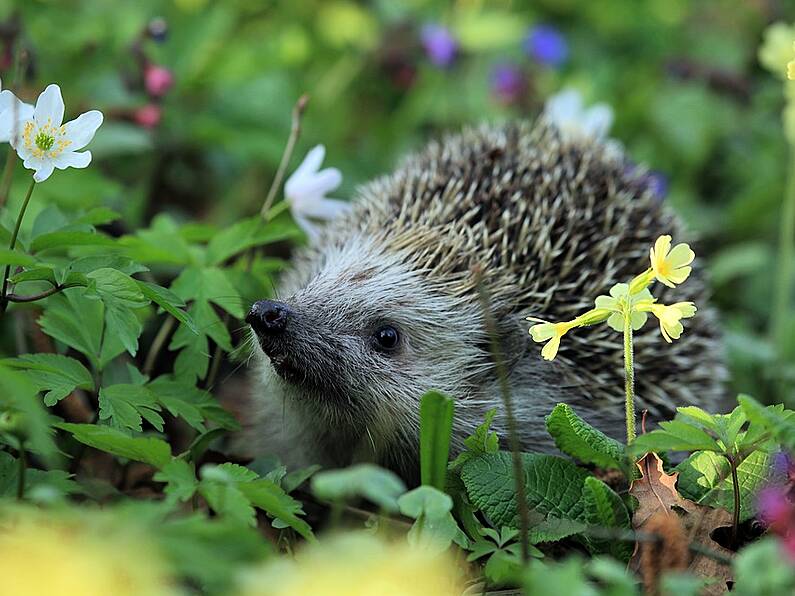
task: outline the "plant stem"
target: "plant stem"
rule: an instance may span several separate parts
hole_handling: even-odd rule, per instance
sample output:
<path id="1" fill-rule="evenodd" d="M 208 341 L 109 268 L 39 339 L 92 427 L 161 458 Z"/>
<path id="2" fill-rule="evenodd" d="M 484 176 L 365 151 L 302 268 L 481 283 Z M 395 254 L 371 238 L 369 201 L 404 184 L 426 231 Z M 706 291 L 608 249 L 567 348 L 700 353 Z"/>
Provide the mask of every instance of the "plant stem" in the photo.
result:
<path id="1" fill-rule="evenodd" d="M 166 318 L 155 336 L 145 359 L 142 371 L 144 375 L 148 375 L 152 372 L 158 356 L 177 320 L 170 315 L 166 315 Z"/>
<path id="2" fill-rule="evenodd" d="M 33 192 L 36 182 L 32 179 L 17 218 L 14 230 L 9 245 L 9 249 L 13 250 L 15 247 L 22 221 Z M 0 314 L 4 313 L 8 304 L 6 297 L 8 286 L 8 280 L 11 266 L 7 265 L 4 272 L 2 286 L 2 290 L 0 293 Z"/>
<path id="3" fill-rule="evenodd" d="M 793 287 L 793 276 L 795 272 L 795 162 L 795 145 L 790 145 L 790 163 L 786 193 L 784 197 L 781 209 L 778 255 L 778 271 L 776 277 L 773 315 L 770 321 L 769 336 L 776 342 L 779 349 L 778 357 L 783 359 L 783 351 L 788 338 L 786 324 L 790 313 L 791 295 Z"/>
<path id="4" fill-rule="evenodd" d="M 275 199 L 276 194 L 280 186 L 301 131 L 301 117 L 309 100 L 309 95 L 302 95 L 296 103 L 293 109 L 290 135 L 279 165 L 260 212 L 263 219 L 267 221 L 268 217 L 268 213 Z"/>
<path id="5" fill-rule="evenodd" d="M 17 495 L 17 500 L 22 500 L 24 496 L 26 478 L 27 456 L 24 441 L 20 440 L 18 466 L 19 464 L 18 472 Z"/>
<path id="6" fill-rule="evenodd" d="M 631 320 L 631 311 L 628 307 L 624 315 L 624 351 L 625 385 L 625 405 L 627 445 L 631 444 L 636 437 L 634 398 L 634 390 L 633 335 Z"/>
<path id="7" fill-rule="evenodd" d="M 523 465 L 516 421 L 513 413 L 511 392 L 495 322 L 490 307 L 487 292 L 483 282 L 482 271 L 475 271 L 479 295 L 484 318 L 485 327 L 490 339 L 490 345 L 496 373 L 499 382 L 507 423 L 508 439 L 512 457 L 512 463 L 520 528 L 520 542 L 522 562 L 526 564 L 529 559 L 529 513 L 525 489 L 525 474 Z"/>
<path id="8" fill-rule="evenodd" d="M 34 302 L 45 298 L 64 290 L 75 286 L 73 285 L 59 285 L 54 286 L 49 289 L 37 294 L 27 295 L 7 294 L 5 298 L 8 302 L 23 303 Z"/>
<path id="9" fill-rule="evenodd" d="M 733 549 L 737 547 L 738 528 L 740 520 L 740 506 L 741 508 L 739 481 L 738 477 L 736 460 L 733 458 L 727 458 L 730 464 L 732 479 L 734 502 L 732 529 L 732 536 L 731 540 Z"/>

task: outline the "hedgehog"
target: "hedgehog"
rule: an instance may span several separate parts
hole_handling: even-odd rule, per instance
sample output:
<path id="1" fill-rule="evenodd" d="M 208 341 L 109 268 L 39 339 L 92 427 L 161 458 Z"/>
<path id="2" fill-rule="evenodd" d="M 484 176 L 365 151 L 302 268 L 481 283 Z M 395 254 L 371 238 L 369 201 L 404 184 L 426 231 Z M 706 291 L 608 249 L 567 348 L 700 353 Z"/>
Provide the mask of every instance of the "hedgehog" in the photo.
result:
<path id="1" fill-rule="evenodd" d="M 418 481 L 419 403 L 424 393 L 435 389 L 454 398 L 455 410 L 451 451 L 454 455 L 491 409 L 498 410 L 491 427 L 505 443 L 507 422 L 491 345 L 499 346 L 511 394 L 519 441 L 524 451 L 555 451 L 543 419 L 559 401 L 567 403 L 588 422 L 618 440 L 624 433 L 622 337 L 602 324 L 570 333 L 553 362 L 544 361 L 528 333 L 527 315 L 551 321 L 567 320 L 592 307 L 593 299 L 648 267 L 649 248 L 660 234 L 671 234 L 678 242 L 686 237 L 681 222 L 651 191 L 621 151 L 591 138 L 566 136 L 542 117 L 538 122 L 484 126 L 449 135 L 404 160 L 395 172 L 362 186 L 350 214 L 330 223 L 315 244 L 301 248 L 280 284 L 277 300 L 258 300 L 246 317 L 258 346 L 254 352 L 257 413 L 246 436 L 258 443 L 255 450 L 277 455 L 290 469 L 315 464 L 330 468 L 371 461 L 392 470 L 411 483 Z M 662 302 L 693 300 L 700 308 L 681 339 L 667 345 L 651 323 L 635 335 L 637 407 L 654 420 L 669 419 L 676 406 L 697 405 L 710 410 L 723 400 L 724 369 L 715 315 L 707 305 L 706 287 L 696 262 L 695 272 L 683 287 L 654 289 Z"/>

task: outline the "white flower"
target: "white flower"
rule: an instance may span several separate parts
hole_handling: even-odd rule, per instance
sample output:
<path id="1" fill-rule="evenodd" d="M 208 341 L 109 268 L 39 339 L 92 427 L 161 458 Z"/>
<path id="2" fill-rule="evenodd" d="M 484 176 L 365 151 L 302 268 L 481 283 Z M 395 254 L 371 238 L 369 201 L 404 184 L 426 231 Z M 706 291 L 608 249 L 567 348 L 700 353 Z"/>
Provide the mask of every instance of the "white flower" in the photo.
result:
<path id="1" fill-rule="evenodd" d="M 59 86 L 52 83 L 42 92 L 37 101 L 33 113 L 12 124 L 18 126 L 22 135 L 9 139 L 12 145 L 22 159 L 24 167 L 35 170 L 34 179 L 38 183 L 46 180 L 56 168 L 65 169 L 69 167 L 84 168 L 88 166 L 92 157 L 90 151 L 78 151 L 86 146 L 93 138 L 96 131 L 103 121 L 102 113 L 96 110 L 90 111 L 63 125 L 64 104 Z"/>
<path id="2" fill-rule="evenodd" d="M 342 176 L 339 170 L 335 168 L 328 168 L 320 170 L 325 154 L 325 149 L 323 145 L 319 145 L 310 150 L 303 161 L 285 183 L 285 196 L 290 205 L 292 215 L 296 222 L 305 232 L 311 241 L 315 241 L 319 236 L 319 228 L 310 220 L 330 220 L 350 211 L 351 205 L 345 201 L 327 198 L 326 194 L 338 188 L 342 181 Z"/>
<path id="3" fill-rule="evenodd" d="M 19 130 L 18 123 L 22 120 L 27 119 L 32 117 L 35 108 L 31 105 L 20 101 L 10 90 L 0 91 L 0 142 L 10 142 L 12 135 L 18 136 Z M 0 89 L 3 87 L 0 82 Z"/>
<path id="4" fill-rule="evenodd" d="M 565 140 L 574 140 L 582 138 L 591 138 L 602 140 L 606 138 L 613 121 L 613 111 L 607 104 L 601 103 L 585 108 L 582 96 L 577 90 L 567 89 L 547 99 L 544 110 L 545 119 L 559 129 Z"/>

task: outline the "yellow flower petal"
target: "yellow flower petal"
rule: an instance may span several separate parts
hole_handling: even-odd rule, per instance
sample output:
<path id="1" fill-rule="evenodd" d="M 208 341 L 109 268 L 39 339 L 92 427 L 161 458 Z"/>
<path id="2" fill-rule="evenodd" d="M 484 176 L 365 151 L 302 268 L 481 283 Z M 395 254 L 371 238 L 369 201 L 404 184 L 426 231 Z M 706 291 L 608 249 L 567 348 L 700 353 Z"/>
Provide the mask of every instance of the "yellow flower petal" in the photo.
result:
<path id="1" fill-rule="evenodd" d="M 529 330 L 532 338 L 535 342 L 541 342 L 549 340 L 554 335 L 555 329 L 554 325 L 551 323 L 543 323 L 532 326 Z"/>
<path id="2" fill-rule="evenodd" d="M 684 282 L 689 276 L 692 270 L 692 268 L 688 266 L 673 270 L 668 276 L 668 280 L 676 284 L 680 284 Z"/>
<path id="3" fill-rule="evenodd" d="M 687 266 L 695 259 L 695 254 L 687 244 L 681 243 L 671 249 L 671 236 L 665 235 L 658 238 L 650 252 L 651 268 L 656 279 L 668 287 L 672 287 L 685 281 L 693 268 Z"/>
<path id="4" fill-rule="evenodd" d="M 689 246 L 684 243 L 680 243 L 673 248 L 668 254 L 666 260 L 669 265 L 674 268 L 677 268 L 688 265 L 694 260 L 695 254 Z"/>
<path id="5" fill-rule="evenodd" d="M 550 340 L 543 348 L 541 354 L 544 359 L 550 361 L 554 359 L 558 351 L 562 335 L 555 335 Z"/>

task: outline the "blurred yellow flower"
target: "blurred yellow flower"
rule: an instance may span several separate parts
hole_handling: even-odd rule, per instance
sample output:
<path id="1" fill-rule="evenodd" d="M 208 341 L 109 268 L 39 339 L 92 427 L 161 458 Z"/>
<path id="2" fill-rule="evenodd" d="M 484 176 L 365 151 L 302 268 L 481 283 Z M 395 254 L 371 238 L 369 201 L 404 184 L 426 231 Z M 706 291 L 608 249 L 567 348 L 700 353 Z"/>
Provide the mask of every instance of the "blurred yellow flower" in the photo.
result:
<path id="1" fill-rule="evenodd" d="M 764 33 L 764 39 L 758 54 L 759 62 L 772 73 L 777 76 L 783 78 L 788 68 L 788 64 L 792 59 L 793 42 L 795 42 L 795 27 L 782 22 L 777 22 L 768 27 Z"/>
<path id="2" fill-rule="evenodd" d="M 170 584 L 155 550 L 139 535 L 126 528 L 104 523 L 99 528 L 98 521 L 109 522 L 108 517 L 99 512 L 92 512 L 90 520 L 87 516 L 71 517 L 22 509 L 12 511 L 0 519 L 0 575 L 3 594 L 26 596 L 129 596 L 145 594 L 155 596 L 173 595 L 177 593 Z"/>
<path id="3" fill-rule="evenodd" d="M 561 339 L 566 333 L 578 324 L 574 321 L 569 322 L 551 323 L 545 322 L 532 326 L 529 331 L 532 338 L 535 342 L 547 342 L 542 351 L 542 357 L 546 360 L 553 360 L 557 354 L 560 344 Z"/>
<path id="4" fill-rule="evenodd" d="M 672 343 L 672 339 L 679 339 L 684 329 L 680 319 L 693 317 L 697 310 L 694 302 L 680 302 L 672 305 L 654 304 L 649 304 L 649 309 L 659 321 L 661 333 L 663 337 L 668 343 Z"/>
<path id="5" fill-rule="evenodd" d="M 672 288 L 686 280 L 692 269 L 689 265 L 695 259 L 695 254 L 687 244 L 683 243 L 677 245 L 671 250 L 671 235 L 662 235 L 656 241 L 654 247 L 650 249 L 650 259 L 655 278 L 667 286 Z"/>
<path id="6" fill-rule="evenodd" d="M 448 555 L 432 555 L 423 549 L 411 547 L 405 540 L 390 542 L 366 533 L 351 533 L 329 538 L 317 544 L 306 546 L 293 560 L 282 557 L 270 561 L 260 568 L 248 571 L 242 578 L 240 596 L 288 596 L 299 595 L 328 596 L 395 596 L 460 595 L 463 591 L 464 576 Z"/>

